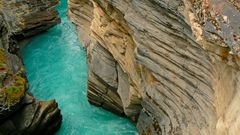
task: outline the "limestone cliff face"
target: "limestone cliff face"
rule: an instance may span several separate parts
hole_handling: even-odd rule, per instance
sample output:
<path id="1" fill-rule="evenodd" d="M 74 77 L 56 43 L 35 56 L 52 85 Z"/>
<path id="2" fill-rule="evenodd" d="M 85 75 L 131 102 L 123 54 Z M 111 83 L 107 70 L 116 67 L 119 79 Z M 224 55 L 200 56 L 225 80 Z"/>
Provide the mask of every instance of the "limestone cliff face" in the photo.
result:
<path id="1" fill-rule="evenodd" d="M 239 9 L 240 5 L 239 1 L 217 0 L 200 0 L 196 1 L 184 0 L 69 0 L 69 7 L 68 14 L 79 30 L 80 38 L 87 50 L 89 67 L 89 80 L 88 97 L 90 102 L 103 107 L 111 111 L 120 113 L 132 118 L 137 118 L 137 127 L 140 134 L 187 135 L 237 135 L 240 131 L 240 109 L 239 105 L 240 95 L 240 61 L 239 56 L 240 38 Z"/>
<path id="2" fill-rule="evenodd" d="M 17 1 L 13 0 L 1 0 L 0 3 L 0 135 L 16 135 L 26 134 L 24 135 L 33 134 L 53 134 L 60 126 L 62 118 L 60 111 L 57 104 L 54 100 L 48 101 L 39 101 L 34 98 L 28 91 L 28 86 L 23 65 L 18 55 L 19 46 L 19 42 L 25 38 L 32 36 L 42 31 L 46 30 L 59 22 L 59 17 L 58 19 L 57 13 L 54 9 L 55 5 L 59 2 L 57 0 L 51 2 L 47 1 L 21 0 Z"/>

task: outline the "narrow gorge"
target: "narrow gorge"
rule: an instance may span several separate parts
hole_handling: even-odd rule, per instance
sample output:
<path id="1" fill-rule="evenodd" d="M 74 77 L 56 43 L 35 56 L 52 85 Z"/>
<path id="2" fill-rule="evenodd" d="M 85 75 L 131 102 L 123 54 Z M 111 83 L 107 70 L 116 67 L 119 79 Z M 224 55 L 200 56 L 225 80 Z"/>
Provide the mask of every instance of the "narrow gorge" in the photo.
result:
<path id="1" fill-rule="evenodd" d="M 86 53 L 79 41 L 75 28 L 66 16 L 67 4 L 67 0 L 62 0 L 60 4 L 57 8 L 61 19 L 61 23 L 45 32 L 33 38 L 31 42 L 25 46 L 22 50 L 23 59 L 27 74 L 27 77 L 29 81 L 30 90 L 37 98 L 47 100 L 54 98 L 58 102 L 63 118 L 61 127 L 56 134 L 59 135 L 96 135 L 100 134 L 109 135 L 119 134 L 124 135 L 134 135 L 136 132 L 135 126 L 126 119 L 117 116 L 102 109 L 90 105 L 87 100 L 87 72 Z"/>
<path id="2" fill-rule="evenodd" d="M 87 55 L 89 68 L 88 73 L 88 99 L 91 103 L 116 113 L 125 115 L 137 123 L 137 127 L 139 134 L 144 135 L 155 134 L 164 135 L 238 135 L 240 131 L 240 58 L 240 0 L 69 0 L 69 6 L 68 15 L 76 25 L 78 30 L 80 39 L 87 50 Z"/>
<path id="3" fill-rule="evenodd" d="M 66 16 L 67 4 L 67 0 L 57 1 L 42 1 L 34 0 L 10 1 L 6 0 L 1 2 L 1 11 L 2 15 L 1 22 L 1 73 L 0 108 L 0 135 L 46 135 L 55 133 L 59 135 L 76 135 L 80 134 L 93 135 L 100 134 L 111 135 L 116 134 L 129 135 L 137 133 L 134 125 L 127 120 L 104 110 L 90 105 L 87 100 L 86 91 L 87 93 L 87 71 L 86 54 L 78 39 L 75 27 L 71 23 Z"/>
<path id="4" fill-rule="evenodd" d="M 52 134 L 63 135 L 196 135 L 240 135 L 240 0 L 234 0 L 0 0 L 0 107 L 0 135 L 48 135 Z"/>

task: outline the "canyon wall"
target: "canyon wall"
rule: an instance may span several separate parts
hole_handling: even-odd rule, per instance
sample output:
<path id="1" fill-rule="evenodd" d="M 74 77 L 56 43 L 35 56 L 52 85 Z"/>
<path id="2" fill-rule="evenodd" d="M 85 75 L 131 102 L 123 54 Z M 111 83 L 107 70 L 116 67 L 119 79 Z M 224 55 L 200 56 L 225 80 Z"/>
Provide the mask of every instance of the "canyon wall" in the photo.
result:
<path id="1" fill-rule="evenodd" d="M 88 89 L 88 100 L 93 104 L 104 108 L 121 115 L 125 115 L 137 123 L 137 128 L 140 134 L 185 135 L 238 135 L 240 131 L 240 109 L 239 105 L 240 99 L 240 10 L 240 2 L 237 0 L 181 0 L 68 0 L 69 4 L 68 15 L 76 25 L 79 32 L 79 36 L 83 44 L 87 51 L 87 55 L 89 68 Z"/>
<path id="2" fill-rule="evenodd" d="M 53 134 L 60 126 L 62 118 L 59 108 L 55 100 L 43 101 L 36 100 L 28 91 L 28 84 L 22 62 L 19 55 L 20 44 L 24 38 L 28 38 L 40 32 L 44 31 L 60 22 L 57 11 L 53 8 L 58 4 L 58 0 L 49 1 L 45 0 L 40 1 L 38 0 L 0 0 L 0 135 L 32 135 Z"/>

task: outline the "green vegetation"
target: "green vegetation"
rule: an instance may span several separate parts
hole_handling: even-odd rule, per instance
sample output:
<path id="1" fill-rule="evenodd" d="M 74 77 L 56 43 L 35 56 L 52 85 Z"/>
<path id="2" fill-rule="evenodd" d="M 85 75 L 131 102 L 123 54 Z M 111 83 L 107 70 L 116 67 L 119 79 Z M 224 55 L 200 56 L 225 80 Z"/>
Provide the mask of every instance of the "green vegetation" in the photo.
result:
<path id="1" fill-rule="evenodd" d="M 14 80 L 13 80 L 14 82 L 9 86 L 4 88 L 2 92 L 3 92 L 6 97 L 6 102 L 7 106 L 12 106 L 16 104 L 25 96 L 26 86 L 26 80 L 22 77 L 18 75 L 16 76 L 14 76 Z"/>
<path id="2" fill-rule="evenodd" d="M 20 70 L 17 74 L 13 75 L 9 75 L 11 76 L 11 78 L 8 82 L 4 87 L 0 89 L 0 103 L 5 106 L 8 107 L 10 107 L 16 104 L 25 96 L 26 86 L 26 82 L 25 78 L 22 77 L 23 70 Z M 5 53 L 3 48 L 0 48 L 0 74 L 3 74 L 8 72 L 8 68 L 6 62 L 6 58 Z"/>
<path id="3" fill-rule="evenodd" d="M 25 95 L 26 84 L 26 80 L 22 77 L 18 75 L 14 77 L 14 82 L 8 87 L 4 88 L 4 90 L 3 91 L 6 97 L 6 102 L 8 106 L 12 106 L 19 102 Z"/>

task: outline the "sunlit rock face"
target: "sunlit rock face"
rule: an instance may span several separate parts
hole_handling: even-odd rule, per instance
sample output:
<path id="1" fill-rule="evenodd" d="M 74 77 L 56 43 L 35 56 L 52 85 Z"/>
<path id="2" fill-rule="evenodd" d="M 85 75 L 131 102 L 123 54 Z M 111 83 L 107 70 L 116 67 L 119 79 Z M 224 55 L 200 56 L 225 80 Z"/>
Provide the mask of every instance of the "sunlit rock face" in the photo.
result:
<path id="1" fill-rule="evenodd" d="M 48 101 L 39 101 L 34 98 L 28 91 L 28 85 L 23 65 L 20 58 L 18 56 L 19 46 L 18 42 L 19 42 L 25 38 L 36 34 L 42 31 L 46 30 L 52 26 L 58 23 L 58 21 L 53 22 L 50 17 L 50 21 L 49 19 L 44 17 L 51 16 L 57 20 L 57 12 L 52 8 L 58 3 L 56 0 L 55 4 L 50 1 L 48 5 L 44 4 L 46 8 L 41 8 L 43 1 L 39 2 L 30 0 L 29 1 L 25 0 L 20 1 L 10 0 L 2 0 L 0 3 L 0 135 L 31 134 L 53 134 L 60 126 L 62 118 L 60 111 L 57 104 L 54 100 Z M 49 8 L 50 13 L 48 16 L 46 12 Z M 39 19 L 35 19 L 36 16 Z M 53 5 L 49 4 L 52 3 Z"/>
<path id="2" fill-rule="evenodd" d="M 140 134 L 187 135 L 237 135 L 240 131 L 240 108 L 238 104 L 240 99 L 240 63 L 239 54 L 240 40 L 239 1 L 215 0 L 198 0 L 194 1 L 186 0 L 133 0 L 129 1 L 123 0 L 69 0 L 69 7 L 68 14 L 79 30 L 79 35 L 86 48 L 88 53 L 89 71 L 89 83 L 88 96 L 90 102 L 102 106 L 108 110 L 120 113 L 124 112 L 125 115 L 137 121 L 137 127 Z"/>
<path id="3" fill-rule="evenodd" d="M 140 72 L 140 65 L 136 64 L 136 61 L 134 57 L 134 51 L 135 45 L 131 37 L 127 31 L 128 27 L 124 22 L 123 16 L 119 11 L 115 11 L 113 6 L 109 5 L 110 10 L 115 16 L 119 18 L 118 21 L 123 21 L 124 26 L 119 25 L 122 22 L 116 22 L 107 15 L 97 3 L 86 0 L 84 1 L 71 0 L 69 3 L 69 10 L 68 14 L 73 21 L 77 24 L 79 31 L 80 38 L 84 45 L 87 49 L 88 54 L 89 72 L 89 85 L 88 96 L 90 102 L 96 104 L 119 114 L 124 114 L 134 119 L 139 113 L 141 109 L 140 100 L 141 102 L 141 96 L 143 92 L 143 87 Z M 94 14 L 98 12 L 100 14 Z"/>
<path id="4" fill-rule="evenodd" d="M 240 32 L 240 23 L 239 25 L 240 17 L 239 11 L 240 9 L 240 2 L 237 0 L 207 0 L 203 1 L 194 1 L 192 2 L 193 10 L 194 8 L 192 15 L 190 12 L 190 20 L 192 24 L 196 24 L 191 28 L 195 28 L 193 32 L 197 38 L 198 41 L 206 40 L 210 43 L 219 45 L 224 47 L 228 47 L 229 48 L 231 52 L 230 53 L 240 56 L 240 36 L 239 38 Z M 196 28 L 198 27 L 202 29 L 200 29 Z"/>

